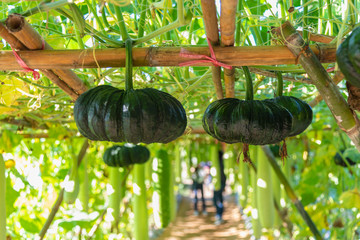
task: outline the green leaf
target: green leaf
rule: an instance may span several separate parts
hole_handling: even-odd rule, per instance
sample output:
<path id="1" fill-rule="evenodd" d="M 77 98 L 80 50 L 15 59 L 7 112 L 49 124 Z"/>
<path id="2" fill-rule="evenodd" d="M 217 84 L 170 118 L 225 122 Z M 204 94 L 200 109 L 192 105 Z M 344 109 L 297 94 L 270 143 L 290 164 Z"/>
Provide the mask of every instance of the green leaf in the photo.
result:
<path id="1" fill-rule="evenodd" d="M 14 204 L 17 199 L 20 195 L 20 193 L 14 190 L 12 184 L 11 185 L 11 180 L 9 176 L 6 179 L 6 213 L 7 217 L 16 210 L 14 206 Z"/>
<path id="2" fill-rule="evenodd" d="M 348 158 L 352 160 L 354 162 L 360 163 L 359 162 L 360 154 L 358 150 L 354 148 L 349 148 L 344 151 L 343 156 L 344 158 Z"/>
<path id="3" fill-rule="evenodd" d="M 83 228 L 88 228 L 92 227 L 94 221 L 99 217 L 99 213 L 97 212 L 93 212 L 89 214 L 87 214 L 83 212 L 79 212 L 73 217 L 69 219 L 64 219 L 59 221 L 58 226 L 59 226 L 67 230 L 72 230 L 75 226 L 79 226 Z"/>
<path id="4" fill-rule="evenodd" d="M 8 130 L 4 130 L 2 133 L 0 140 L 0 151 L 7 152 L 12 152 L 12 149 L 18 145 L 19 145 L 21 141 L 24 138 L 20 135 L 18 135 Z"/>
<path id="5" fill-rule="evenodd" d="M 356 208 L 360 209 L 360 193 L 359 189 L 355 188 L 355 189 L 347 191 L 342 193 L 339 199 L 340 199 L 342 207 L 347 208 Z"/>
<path id="6" fill-rule="evenodd" d="M 27 219 L 23 217 L 20 217 L 20 223 L 24 230 L 30 233 L 38 233 L 41 229 L 41 223 L 39 219 L 31 219 L 27 218 Z"/>

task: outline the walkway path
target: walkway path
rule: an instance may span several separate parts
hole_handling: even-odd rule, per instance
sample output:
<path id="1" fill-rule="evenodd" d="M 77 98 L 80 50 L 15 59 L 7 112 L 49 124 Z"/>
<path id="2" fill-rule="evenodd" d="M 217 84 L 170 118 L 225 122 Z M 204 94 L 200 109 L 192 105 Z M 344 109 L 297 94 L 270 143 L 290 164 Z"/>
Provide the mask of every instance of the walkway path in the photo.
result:
<path id="1" fill-rule="evenodd" d="M 225 210 L 223 216 L 224 222 L 220 225 L 215 225 L 215 207 L 213 207 L 212 200 L 207 198 L 206 202 L 208 215 L 204 217 L 200 212 L 200 216 L 195 216 L 193 210 L 193 204 L 191 198 L 187 197 L 183 197 L 179 207 L 178 215 L 174 222 L 168 226 L 157 240 L 181 240 L 185 239 L 202 240 L 228 239 L 245 240 L 250 239 L 250 233 L 245 227 L 245 223 L 241 216 L 238 208 L 235 203 L 235 197 L 230 195 L 225 197 L 224 206 Z"/>

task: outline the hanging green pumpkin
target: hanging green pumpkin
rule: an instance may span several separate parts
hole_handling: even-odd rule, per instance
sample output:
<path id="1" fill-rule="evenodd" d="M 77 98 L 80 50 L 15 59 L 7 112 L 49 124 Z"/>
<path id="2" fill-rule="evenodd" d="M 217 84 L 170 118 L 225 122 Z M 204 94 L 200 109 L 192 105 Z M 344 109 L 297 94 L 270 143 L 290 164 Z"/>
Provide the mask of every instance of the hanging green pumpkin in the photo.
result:
<path id="1" fill-rule="evenodd" d="M 79 96 L 75 103 L 74 110 L 74 118 L 79 131 L 84 136 L 91 140 L 137 143 L 167 143 L 172 141 L 182 135 L 185 130 L 187 123 L 187 119 L 185 111 L 180 102 L 169 94 L 152 88 L 138 89 L 133 89 L 132 82 L 132 61 L 127 59 L 126 86 L 124 91 L 111 86 L 105 85 L 99 86 L 89 90 Z M 127 54 L 131 56 L 131 44 L 126 44 Z"/>
<path id="2" fill-rule="evenodd" d="M 338 65 L 341 71 L 344 75 L 347 81 L 356 87 L 360 87 L 360 44 L 356 41 L 360 39 L 360 27 L 357 27 L 339 46 L 336 53 L 336 57 Z"/>
<path id="3" fill-rule="evenodd" d="M 246 100 L 246 101 L 233 98 L 225 98 L 211 103 L 207 108 L 202 119 L 203 127 L 207 133 L 222 142 L 231 143 L 241 142 L 253 145 L 262 145 L 275 143 L 279 142 L 287 137 L 291 131 L 292 123 L 292 115 L 288 110 L 281 106 L 270 101 L 250 100 Z"/>
<path id="4" fill-rule="evenodd" d="M 128 166 L 134 164 L 140 164 L 144 163 L 149 160 L 150 156 L 150 152 L 149 151 L 145 146 L 127 144 L 123 146 L 117 145 L 116 145 L 107 149 L 106 150 L 103 156 L 103 160 L 108 166 L 113 167 L 123 167 Z"/>
<path id="5" fill-rule="evenodd" d="M 285 108 L 291 113 L 292 117 L 292 124 L 291 131 L 288 136 L 294 136 L 299 134 L 303 132 L 310 125 L 312 121 L 313 113 L 311 108 L 310 105 L 303 101 L 297 98 L 290 96 L 280 96 L 275 98 L 266 100 L 264 101 L 270 101 L 275 103 Z"/>

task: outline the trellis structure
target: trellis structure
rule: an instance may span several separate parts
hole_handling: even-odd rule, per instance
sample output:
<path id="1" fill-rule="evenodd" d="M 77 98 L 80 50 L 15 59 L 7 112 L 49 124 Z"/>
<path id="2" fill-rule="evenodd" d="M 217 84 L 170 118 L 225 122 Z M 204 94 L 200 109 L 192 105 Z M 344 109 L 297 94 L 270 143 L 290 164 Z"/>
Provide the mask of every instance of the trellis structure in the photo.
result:
<path id="1" fill-rule="evenodd" d="M 308 45 L 290 23 L 286 22 L 282 25 L 272 29 L 272 34 L 278 38 L 279 45 L 267 46 L 248 46 L 234 47 L 235 40 L 236 22 L 241 20 L 236 18 L 236 12 L 239 8 L 237 1 L 222 0 L 220 20 L 220 37 L 219 33 L 215 2 L 210 0 L 203 0 L 201 4 L 207 37 L 214 48 L 217 60 L 234 67 L 285 64 L 301 64 L 308 75 L 307 83 L 315 85 L 320 94 L 313 102 L 313 107 L 323 97 L 341 129 L 346 133 L 360 151 L 360 131 L 357 117 L 349 107 L 336 85 L 343 77 L 341 73 L 337 73 L 336 78 L 331 79 L 321 63 L 334 63 L 336 59 L 336 44 L 333 38 L 316 34 L 307 36 L 308 40 L 326 43 L 322 45 Z M 95 68 L 124 67 L 126 55 L 123 48 L 69 50 L 53 50 L 30 25 L 21 15 L 14 14 L 9 16 L 4 26 L 0 22 L 0 35 L 15 49 L 22 60 L 31 68 L 40 69 L 40 71 L 74 100 L 89 88 L 84 83 L 71 69 L 82 68 Z M 194 54 L 210 56 L 209 46 L 194 46 L 188 45 L 180 47 L 176 46 L 170 47 L 134 47 L 133 52 L 133 58 L 134 66 L 147 66 L 154 67 L 177 66 L 190 60 L 179 53 L 184 49 Z M 314 235 L 318 239 L 322 238 L 277 165 L 273 160 L 272 165 L 286 189 L 291 199 L 309 226 Z M 0 55 L 0 70 L 15 71 L 23 69 L 15 58 L 12 51 L 2 51 Z M 219 99 L 224 97 L 221 81 L 221 68 L 210 63 L 203 63 L 199 62 L 191 66 L 211 66 L 212 72 L 212 77 L 216 94 Z M 234 69 L 224 69 L 225 97 L 235 97 L 235 73 Z M 178 17 L 177 27 L 185 25 L 189 22 L 189 14 Z M 52 219 L 50 217 L 42 232 L 43 238 Z M 127 37 L 122 25 L 121 34 L 123 39 Z M 184 15 L 181 2 L 182 7 L 178 6 L 178 12 Z M 55 206 L 59 206 L 62 196 L 60 192 L 60 196 Z M 198 128 L 193 132 L 202 132 Z M 273 159 L 270 153 L 268 159 Z"/>

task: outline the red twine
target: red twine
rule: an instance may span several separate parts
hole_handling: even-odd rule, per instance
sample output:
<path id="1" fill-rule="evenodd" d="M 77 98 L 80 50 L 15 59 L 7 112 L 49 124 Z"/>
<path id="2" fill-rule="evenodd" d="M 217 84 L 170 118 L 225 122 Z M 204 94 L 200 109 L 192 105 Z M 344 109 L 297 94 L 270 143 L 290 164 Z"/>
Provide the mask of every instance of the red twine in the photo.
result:
<path id="1" fill-rule="evenodd" d="M 189 66 L 193 65 L 197 63 L 207 63 L 211 62 L 212 63 L 216 66 L 223 67 L 228 69 L 232 69 L 232 66 L 222 63 L 217 60 L 212 46 L 208 38 L 207 39 L 207 40 L 211 54 L 211 57 L 207 56 L 208 55 L 196 54 L 192 53 L 182 48 L 181 47 L 180 54 L 178 54 L 182 57 L 198 59 L 202 59 L 203 60 L 198 60 L 183 62 L 185 63 L 180 63 L 179 66 Z"/>
<path id="2" fill-rule="evenodd" d="M 23 68 L 25 72 L 32 72 L 34 79 L 37 80 L 41 77 L 40 76 L 39 72 L 35 70 L 30 68 L 21 58 L 13 48 L 11 45 L 10 46 L 17 61 L 19 65 Z M 45 47 L 45 43 L 43 39 L 42 42 L 42 51 Z"/>

